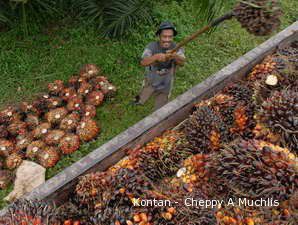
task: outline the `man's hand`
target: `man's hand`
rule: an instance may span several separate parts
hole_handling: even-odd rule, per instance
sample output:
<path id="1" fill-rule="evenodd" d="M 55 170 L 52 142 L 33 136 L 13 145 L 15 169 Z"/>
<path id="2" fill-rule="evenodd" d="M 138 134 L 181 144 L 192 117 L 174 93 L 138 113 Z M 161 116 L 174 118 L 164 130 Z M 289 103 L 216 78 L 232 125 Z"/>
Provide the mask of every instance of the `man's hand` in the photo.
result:
<path id="1" fill-rule="evenodd" d="M 156 61 L 161 62 L 166 62 L 168 60 L 167 55 L 168 54 L 161 53 L 157 53 L 159 54 L 155 54 L 154 57 Z"/>

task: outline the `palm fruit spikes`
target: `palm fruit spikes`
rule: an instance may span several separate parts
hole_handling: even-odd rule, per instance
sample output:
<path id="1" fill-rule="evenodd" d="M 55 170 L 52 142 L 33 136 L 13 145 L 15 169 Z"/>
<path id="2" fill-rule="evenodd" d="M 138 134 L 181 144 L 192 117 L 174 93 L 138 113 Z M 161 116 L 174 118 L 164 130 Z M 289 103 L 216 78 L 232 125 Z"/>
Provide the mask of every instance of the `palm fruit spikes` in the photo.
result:
<path id="1" fill-rule="evenodd" d="M 22 225 L 46 225 L 50 224 L 55 225 L 60 223 L 56 208 L 53 204 L 43 202 L 26 200 L 18 200 L 8 207 L 7 213 L 6 213 L 0 217 L 0 223 L 7 225 L 17 225 L 15 224 Z"/>
<path id="2" fill-rule="evenodd" d="M 51 128 L 51 124 L 49 123 L 42 123 L 36 127 L 32 132 L 33 137 L 37 139 L 39 139 L 45 137 L 48 132 L 49 132 Z"/>
<path id="3" fill-rule="evenodd" d="M 130 159 L 138 159 L 137 167 L 149 178 L 153 180 L 157 180 L 175 174 L 179 167 L 179 163 L 184 159 L 191 155 L 191 151 L 185 138 L 184 134 L 174 131 L 169 131 L 164 133 L 161 137 L 156 138 L 145 146 L 144 147 L 130 152 Z"/>
<path id="4" fill-rule="evenodd" d="M 84 78 L 89 79 L 100 74 L 101 73 L 101 69 L 94 64 L 87 64 L 83 66 L 80 71 L 80 76 Z"/>
<path id="5" fill-rule="evenodd" d="M 281 134 L 283 138 L 283 145 L 288 147 L 294 151 L 298 152 L 298 116 L 297 118 L 298 112 L 298 92 L 293 91 L 289 90 L 285 90 L 278 92 L 274 92 L 271 97 L 262 104 L 261 109 L 257 116 L 258 120 L 273 131 Z"/>
<path id="6" fill-rule="evenodd" d="M 79 149 L 80 145 L 80 139 L 78 135 L 72 134 L 67 134 L 60 140 L 59 144 L 59 148 L 63 154 L 70 154 L 74 152 Z"/>
<path id="7" fill-rule="evenodd" d="M 60 125 L 60 129 L 68 131 L 72 131 L 76 129 L 79 123 L 80 119 L 80 114 L 76 112 L 74 112 L 68 115 L 61 121 Z"/>
<path id="8" fill-rule="evenodd" d="M 81 140 L 87 142 L 85 141 L 90 141 L 95 138 L 96 138 L 100 131 L 100 128 L 95 121 L 89 118 L 84 118 L 79 124 L 79 125 L 76 130 L 76 132 L 79 136 Z"/>
<path id="9" fill-rule="evenodd" d="M 21 154 L 14 153 L 10 155 L 6 158 L 5 163 L 6 167 L 10 170 L 12 170 L 18 167 L 22 162 L 23 161 L 21 156 L 19 155 Z"/>
<path id="10" fill-rule="evenodd" d="M 54 109 L 50 111 L 47 114 L 46 112 L 45 119 L 51 124 L 55 124 L 59 123 L 62 119 L 66 117 L 67 113 L 68 113 L 66 108 L 62 107 L 59 108 L 55 109 Z"/>
<path id="11" fill-rule="evenodd" d="M 45 143 L 49 145 L 58 145 L 60 141 L 63 137 L 65 135 L 65 131 L 57 129 L 53 130 L 52 130 L 47 133 L 44 139 Z"/>
<path id="12" fill-rule="evenodd" d="M 227 135 L 227 131 L 225 125 L 221 119 L 220 116 L 215 113 L 210 107 L 206 106 L 202 106 L 197 109 L 189 118 L 187 121 L 184 129 L 187 139 L 191 146 L 194 152 L 199 153 L 204 153 L 219 149 L 220 145 L 226 141 Z"/>
<path id="13" fill-rule="evenodd" d="M 247 0 L 241 1 L 234 7 L 233 13 L 236 18 L 243 28 L 244 28 L 250 33 L 257 36 L 261 36 L 268 35 L 279 27 L 281 22 L 280 17 L 282 13 L 277 0 Z"/>
<path id="14" fill-rule="evenodd" d="M 280 201 L 286 200 L 298 187 L 297 170 L 296 164 L 298 160 L 291 154 L 289 154 L 289 151 L 276 146 L 255 140 L 243 141 L 245 140 L 239 140 L 224 147 L 216 154 L 211 158 L 215 160 L 211 167 L 218 178 L 222 178 L 225 186 L 230 190 L 234 197 L 263 198 L 271 197 Z"/>
<path id="15" fill-rule="evenodd" d="M 46 146 L 46 145 L 43 141 L 39 140 L 35 141 L 34 141 L 30 143 L 27 147 L 26 153 L 26 157 L 30 159 L 34 159 L 40 151 L 42 151 Z"/>
<path id="16" fill-rule="evenodd" d="M 60 157 L 60 156 L 56 148 L 55 147 L 51 147 L 47 146 L 41 151 L 39 151 L 36 157 L 39 164 L 46 168 L 49 168 L 55 166 L 58 161 L 59 161 Z"/>

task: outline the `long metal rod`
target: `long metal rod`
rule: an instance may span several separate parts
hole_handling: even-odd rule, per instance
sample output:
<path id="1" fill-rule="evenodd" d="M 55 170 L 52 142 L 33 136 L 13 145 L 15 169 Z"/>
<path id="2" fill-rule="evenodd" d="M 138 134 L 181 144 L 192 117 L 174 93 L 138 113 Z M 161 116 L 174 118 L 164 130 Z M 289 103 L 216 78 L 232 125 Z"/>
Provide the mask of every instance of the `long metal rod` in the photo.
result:
<path id="1" fill-rule="evenodd" d="M 216 19 L 206 26 L 196 31 L 196 32 L 189 36 L 185 38 L 185 39 L 178 43 L 174 49 L 170 50 L 170 53 L 174 53 L 175 52 L 180 48 L 183 46 L 184 46 L 196 38 L 200 35 L 204 33 L 210 29 L 211 28 L 216 26 L 222 22 L 226 20 L 231 19 L 233 18 L 234 14 L 233 12 L 230 12 Z"/>

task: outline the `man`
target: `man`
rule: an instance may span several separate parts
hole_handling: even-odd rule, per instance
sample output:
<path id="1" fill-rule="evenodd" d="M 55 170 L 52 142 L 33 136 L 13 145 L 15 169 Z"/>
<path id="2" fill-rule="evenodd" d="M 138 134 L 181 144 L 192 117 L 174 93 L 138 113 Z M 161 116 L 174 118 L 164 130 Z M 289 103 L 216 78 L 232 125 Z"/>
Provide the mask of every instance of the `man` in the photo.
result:
<path id="1" fill-rule="evenodd" d="M 143 82 L 143 86 L 140 94 L 136 96 L 135 103 L 138 104 L 143 104 L 153 95 L 155 98 L 155 103 L 154 110 L 158 109 L 167 103 L 170 95 L 173 84 L 174 77 L 176 66 L 183 66 L 185 59 L 184 51 L 181 47 L 177 52 L 171 54 L 167 52 L 173 48 L 177 45 L 173 42 L 174 37 L 177 33 L 175 26 L 170 22 L 162 22 L 159 28 L 156 33 L 156 36 L 158 36 L 159 40 L 154 42 L 149 43 L 145 49 L 142 55 L 142 59 L 140 65 L 145 67 L 145 78 Z"/>

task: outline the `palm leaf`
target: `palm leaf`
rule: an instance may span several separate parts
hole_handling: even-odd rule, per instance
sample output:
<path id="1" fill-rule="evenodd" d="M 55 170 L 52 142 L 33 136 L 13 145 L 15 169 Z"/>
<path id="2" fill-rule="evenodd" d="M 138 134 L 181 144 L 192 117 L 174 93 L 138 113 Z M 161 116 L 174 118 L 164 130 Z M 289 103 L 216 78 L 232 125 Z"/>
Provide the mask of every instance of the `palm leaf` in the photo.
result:
<path id="1" fill-rule="evenodd" d="M 77 11 L 80 17 L 81 16 L 86 17 L 88 20 L 93 22 L 95 21 L 99 22 L 101 19 L 103 12 L 103 10 L 108 1 L 106 0 L 72 0 L 72 5 L 73 9 Z"/>
<path id="2" fill-rule="evenodd" d="M 151 1 L 141 0 L 114 0 L 109 3 L 104 9 L 103 14 L 103 22 L 101 27 L 103 30 L 103 36 L 115 37 L 123 35 L 128 31 L 135 27 L 139 23 L 152 23 L 152 18 L 151 9 L 152 11 Z"/>
<path id="3" fill-rule="evenodd" d="M 199 17 L 208 22 L 212 21 L 219 13 L 223 7 L 224 0 L 192 0 L 193 2 L 194 8 L 199 16 Z"/>

